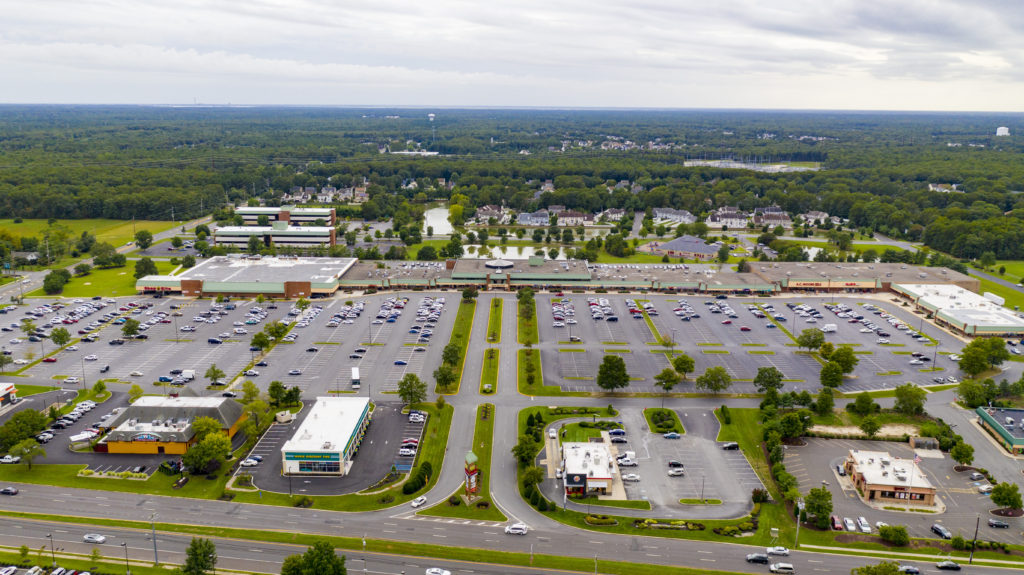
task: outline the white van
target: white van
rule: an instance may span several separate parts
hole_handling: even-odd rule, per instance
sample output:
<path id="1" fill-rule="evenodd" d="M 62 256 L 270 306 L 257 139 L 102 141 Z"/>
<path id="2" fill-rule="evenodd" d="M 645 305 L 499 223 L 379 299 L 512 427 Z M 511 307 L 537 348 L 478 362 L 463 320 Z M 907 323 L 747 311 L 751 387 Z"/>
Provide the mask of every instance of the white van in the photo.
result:
<path id="1" fill-rule="evenodd" d="M 770 572 L 775 573 L 786 573 L 791 574 L 796 572 L 792 564 L 786 563 L 775 563 L 770 565 Z"/>

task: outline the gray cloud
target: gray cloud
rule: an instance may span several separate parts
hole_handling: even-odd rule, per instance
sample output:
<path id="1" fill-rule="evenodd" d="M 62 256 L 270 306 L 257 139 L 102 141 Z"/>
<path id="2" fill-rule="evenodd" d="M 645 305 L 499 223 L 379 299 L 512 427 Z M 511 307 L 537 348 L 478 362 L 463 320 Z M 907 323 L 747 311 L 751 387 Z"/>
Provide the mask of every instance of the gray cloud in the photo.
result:
<path id="1" fill-rule="evenodd" d="M 982 0 L 966 3 L 950 0 L 731 0 L 655 1 L 569 0 L 415 1 L 287 0 L 140 2 L 136 0 L 0 0 L 0 102 L 184 103 L 196 97 L 207 103 L 358 105 L 362 104 L 845 108 L 1019 110 L 1024 99 L 1024 40 L 1016 33 L 1024 24 L 1024 10 L 1011 0 Z"/>

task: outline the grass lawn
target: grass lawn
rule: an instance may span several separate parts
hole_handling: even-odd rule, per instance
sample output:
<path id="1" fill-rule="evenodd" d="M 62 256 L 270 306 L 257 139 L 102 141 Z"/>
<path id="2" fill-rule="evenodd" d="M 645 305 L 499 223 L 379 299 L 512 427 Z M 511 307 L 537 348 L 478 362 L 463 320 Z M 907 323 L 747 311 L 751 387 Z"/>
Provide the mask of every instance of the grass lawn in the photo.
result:
<path id="1" fill-rule="evenodd" d="M 27 465 L 21 464 L 0 466 L 0 481 L 40 484 L 62 487 L 89 489 L 204 499 L 213 499 L 220 496 L 228 478 L 225 473 L 219 473 L 216 479 L 208 480 L 203 476 L 193 476 L 189 482 L 179 490 L 171 489 L 178 477 L 155 472 L 148 480 L 119 479 L 95 477 L 81 477 L 77 474 L 86 465 L 53 465 L 36 463 L 30 471 Z"/>
<path id="2" fill-rule="evenodd" d="M 474 520 L 506 521 L 507 517 L 494 505 L 490 495 L 489 486 L 489 481 L 495 411 L 493 404 L 482 404 L 478 406 L 472 448 L 473 453 L 477 456 L 478 480 L 479 488 L 477 492 L 478 496 L 469 507 L 460 499 L 460 505 L 452 506 L 447 500 L 439 504 L 418 513 L 420 514 L 462 518 Z M 476 506 L 481 500 L 490 503 L 486 509 L 481 509 Z M 464 489 L 460 488 L 455 495 L 461 495 Z"/>
<path id="3" fill-rule="evenodd" d="M 500 343 L 501 339 L 501 329 L 504 298 L 494 298 L 491 303 L 488 323 L 487 340 L 490 343 Z"/>
<path id="4" fill-rule="evenodd" d="M 601 430 L 596 428 L 589 427 L 583 427 L 578 423 L 570 423 L 563 426 L 560 433 L 564 431 L 564 437 L 560 440 L 563 442 L 587 442 L 592 438 L 601 438 Z"/>
<path id="5" fill-rule="evenodd" d="M 629 509 L 633 509 L 650 510 L 651 508 L 649 501 L 643 500 L 601 500 L 594 496 L 583 498 L 571 498 L 572 502 L 577 504 L 606 507 L 613 507 Z"/>
<path id="6" fill-rule="evenodd" d="M 455 390 L 442 389 L 436 386 L 434 392 L 454 395 L 458 393 L 461 386 L 461 383 L 469 339 L 471 335 L 473 320 L 476 307 L 476 300 L 470 300 L 468 301 L 462 300 L 459 306 L 452 333 L 449 342 L 458 345 L 460 349 L 460 358 L 455 368 Z"/>
<path id="7" fill-rule="evenodd" d="M 500 353 L 500 349 L 492 348 L 484 351 L 484 357 L 483 368 L 481 374 L 479 392 L 482 394 L 492 394 L 497 392 L 497 380 L 499 365 Z M 490 385 L 490 391 L 485 391 L 485 385 Z"/>
<path id="8" fill-rule="evenodd" d="M 117 220 L 107 219 L 77 219 L 75 220 L 58 220 L 55 226 L 62 226 L 68 229 L 72 237 L 79 237 L 84 230 L 96 236 L 97 242 L 105 242 L 118 247 L 134 239 L 134 231 L 148 230 L 154 234 L 173 228 L 178 224 L 172 221 Z M 14 223 L 13 219 L 0 219 L 0 228 L 10 231 L 13 235 L 24 237 L 36 236 L 40 237 L 50 227 L 47 219 L 25 219 L 20 223 Z"/>
<path id="9" fill-rule="evenodd" d="M 584 392 L 565 392 L 558 386 L 544 386 L 540 352 L 536 349 L 519 349 L 517 360 L 517 383 L 518 391 L 525 395 L 558 396 L 587 397 L 592 394 Z M 534 383 L 530 386 L 527 381 L 527 364 L 533 365 Z"/>
<path id="10" fill-rule="evenodd" d="M 695 498 L 685 498 L 679 500 L 679 504 L 690 505 L 721 505 L 722 501 L 718 499 L 705 499 L 703 500 Z"/>
<path id="11" fill-rule="evenodd" d="M 62 388 L 58 386 L 51 386 L 53 387 L 36 385 L 16 384 L 17 391 L 17 395 L 22 398 Z"/>
<path id="12" fill-rule="evenodd" d="M 437 240 L 427 239 L 421 243 L 406 247 L 408 258 L 414 260 L 418 259 L 418 254 L 421 248 L 429 246 L 434 248 L 438 253 L 448 242 L 448 240 Z"/>
<path id="13" fill-rule="evenodd" d="M 831 415 L 822 416 L 815 414 L 812 418 L 812 423 L 816 425 L 837 426 L 859 426 L 863 420 L 861 416 L 845 410 L 834 410 Z M 871 415 L 880 425 L 891 424 L 901 424 L 918 426 L 929 421 L 930 418 L 923 416 L 911 416 L 885 410 Z"/>
<path id="14" fill-rule="evenodd" d="M 644 408 L 643 413 L 650 432 L 659 434 L 666 433 L 673 431 L 684 435 L 685 431 L 677 414 L 672 409 L 650 408 Z M 666 413 L 671 416 L 672 423 L 672 427 L 667 427 L 659 428 L 654 422 L 653 417 L 659 413 Z"/>
<path id="15" fill-rule="evenodd" d="M 66 284 L 60 296 L 77 298 L 99 296 L 112 297 L 137 294 L 133 262 L 129 262 L 126 266 L 118 268 L 100 269 L 95 269 L 88 275 L 79 277 L 75 276 Z M 164 260 L 153 260 L 160 274 L 167 274 L 177 267 Z M 50 297 L 41 288 L 26 294 L 27 297 Z"/>
<path id="16" fill-rule="evenodd" d="M 762 452 L 762 436 L 761 423 L 759 419 L 759 410 L 755 408 L 729 408 L 732 423 L 724 424 L 720 409 L 715 409 L 715 414 L 721 424 L 720 430 L 717 441 L 724 442 L 736 442 L 754 470 L 772 493 L 773 497 L 777 500 L 781 500 L 781 495 L 777 493 L 774 482 L 770 476 L 767 462 Z"/>
<path id="17" fill-rule="evenodd" d="M 536 345 L 539 341 L 539 337 L 536 313 L 536 303 L 534 299 L 532 317 L 528 319 L 524 317 L 523 312 L 524 305 L 529 305 L 518 301 L 518 343 L 525 345 Z"/>

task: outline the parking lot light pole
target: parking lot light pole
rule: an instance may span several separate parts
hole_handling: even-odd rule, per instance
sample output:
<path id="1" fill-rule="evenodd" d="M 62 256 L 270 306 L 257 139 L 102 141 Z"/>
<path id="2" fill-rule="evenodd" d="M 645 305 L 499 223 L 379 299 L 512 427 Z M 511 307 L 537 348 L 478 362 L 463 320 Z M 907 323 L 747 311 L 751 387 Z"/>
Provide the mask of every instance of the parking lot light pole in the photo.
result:
<path id="1" fill-rule="evenodd" d="M 973 564 L 973 557 L 976 546 L 978 531 L 980 524 L 980 515 L 978 515 L 976 521 L 976 528 L 972 542 L 972 546 L 971 553 L 969 559 L 969 564 Z"/>
<path id="2" fill-rule="evenodd" d="M 49 533 L 45 536 L 50 540 L 51 546 L 51 552 L 52 566 L 56 566 L 55 558 L 54 543 L 52 533 Z"/>
<path id="3" fill-rule="evenodd" d="M 127 542 L 122 542 L 121 545 L 124 548 L 125 552 L 126 575 L 131 575 L 130 573 L 130 569 L 128 559 L 128 553 Z"/>
<path id="4" fill-rule="evenodd" d="M 796 534 L 794 544 L 794 548 L 797 549 L 799 548 L 799 543 L 800 519 L 801 513 L 804 508 L 804 503 L 802 499 L 797 499 Z"/>
<path id="5" fill-rule="evenodd" d="M 154 556 L 154 565 L 159 565 L 157 547 L 157 541 L 155 531 L 155 519 L 157 518 L 157 514 L 153 512 L 150 517 Z"/>

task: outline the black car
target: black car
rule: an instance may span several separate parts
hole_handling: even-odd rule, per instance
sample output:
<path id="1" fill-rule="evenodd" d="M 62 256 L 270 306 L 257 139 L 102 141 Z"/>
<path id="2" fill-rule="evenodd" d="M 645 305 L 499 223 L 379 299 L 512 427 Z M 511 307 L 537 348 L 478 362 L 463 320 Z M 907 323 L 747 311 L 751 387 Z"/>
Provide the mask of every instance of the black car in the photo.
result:
<path id="1" fill-rule="evenodd" d="M 105 365 L 100 369 L 100 373 L 105 373 L 109 371 L 110 370 L 110 366 L 109 365 Z"/>
<path id="2" fill-rule="evenodd" d="M 1009 524 L 1007 522 L 997 519 L 991 518 L 987 520 L 989 526 L 995 528 L 1009 528 Z"/>
<path id="3" fill-rule="evenodd" d="M 238 396 L 236 393 L 231 391 L 227 391 L 222 393 L 222 397 L 234 398 Z"/>
<path id="4" fill-rule="evenodd" d="M 685 465 L 681 462 L 674 460 L 670 460 L 668 463 L 668 467 L 671 468 L 683 468 L 684 466 Z"/>
<path id="5" fill-rule="evenodd" d="M 261 360 L 254 365 L 256 366 L 265 367 L 269 365 L 267 361 L 263 360 Z"/>
<path id="6" fill-rule="evenodd" d="M 5 495 L 12 495 L 10 496 L 16 495 L 20 492 L 19 491 L 18 489 L 14 487 L 6 487 L 2 489 L 0 489 L 0 494 Z"/>
<path id="7" fill-rule="evenodd" d="M 753 553 L 746 556 L 746 561 L 751 563 L 769 564 L 769 558 L 767 554 L 759 553 Z"/>
<path id="8" fill-rule="evenodd" d="M 952 535 L 949 529 L 944 526 L 940 524 L 936 523 L 931 526 L 931 531 L 935 533 L 944 539 L 951 539 Z"/>
<path id="9" fill-rule="evenodd" d="M 907 574 L 912 575 L 916 575 L 920 573 L 920 571 L 917 567 L 910 565 L 903 565 L 899 567 L 898 572 Z"/>
<path id="10" fill-rule="evenodd" d="M 610 438 L 610 443 L 617 444 L 624 444 L 628 443 L 628 439 L 625 437 L 619 436 L 615 436 Z"/>
<path id="11" fill-rule="evenodd" d="M 169 374 L 174 375 L 179 375 L 181 374 L 183 370 L 181 369 L 177 369 L 177 368 L 169 371 Z"/>
<path id="12" fill-rule="evenodd" d="M 957 563 L 953 561 L 949 560 L 944 560 L 946 561 L 941 561 L 936 564 L 936 568 L 943 570 L 952 570 L 957 571 L 961 570 L 961 566 Z"/>

